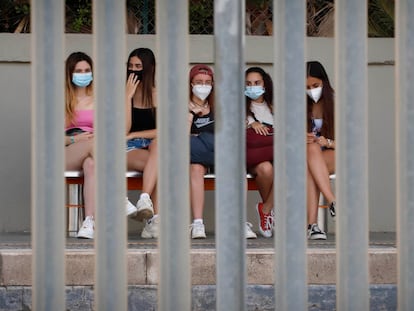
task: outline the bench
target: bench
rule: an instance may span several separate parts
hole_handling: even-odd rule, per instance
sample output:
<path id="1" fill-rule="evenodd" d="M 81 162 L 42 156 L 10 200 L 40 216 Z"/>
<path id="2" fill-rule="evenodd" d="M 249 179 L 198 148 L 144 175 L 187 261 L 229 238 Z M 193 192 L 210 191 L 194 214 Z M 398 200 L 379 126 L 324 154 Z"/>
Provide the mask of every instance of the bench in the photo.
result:
<path id="1" fill-rule="evenodd" d="M 81 225 L 84 218 L 83 207 L 83 173 L 80 171 L 65 171 L 66 189 L 67 224 L 68 237 L 76 237 L 80 225 Z M 126 171 L 127 186 L 127 190 L 142 190 L 142 172 L 132 171 Z M 318 220 L 318 226 L 327 233 L 327 222 L 328 206 L 325 198 L 321 195 L 319 203 Z M 206 190 L 215 190 L 215 174 L 211 173 L 207 173 L 204 177 L 205 181 L 204 185 Z M 254 178 L 251 174 L 246 174 L 247 182 L 247 186 L 248 190 L 257 190 L 257 187 L 255 183 Z M 331 184 L 335 181 L 336 175 L 332 174 L 330 177 Z"/>
<path id="2" fill-rule="evenodd" d="M 67 224 L 68 237 L 76 237 L 80 225 L 81 225 L 84 218 L 83 205 L 83 175 L 82 171 L 65 171 L 66 189 Z M 142 172 L 132 171 L 126 171 L 127 186 L 127 190 L 142 190 Z M 212 173 L 208 173 L 204 176 L 205 182 L 205 190 L 215 190 L 215 175 Z M 252 174 L 246 174 L 248 190 L 257 190 Z"/>

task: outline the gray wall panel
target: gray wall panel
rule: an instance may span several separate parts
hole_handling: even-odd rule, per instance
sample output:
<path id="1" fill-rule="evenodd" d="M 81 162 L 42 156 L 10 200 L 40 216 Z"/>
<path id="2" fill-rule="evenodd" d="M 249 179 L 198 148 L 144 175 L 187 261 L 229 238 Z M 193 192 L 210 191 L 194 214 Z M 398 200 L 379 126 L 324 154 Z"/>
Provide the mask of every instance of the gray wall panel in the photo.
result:
<path id="1" fill-rule="evenodd" d="M 30 100 L 30 80 L 30 63 L 0 63 L 0 165 L 0 208 L 1 212 L 0 221 L 0 232 L 11 231 L 26 231 L 30 230 L 30 182 L 31 178 L 30 161 L 31 150 L 30 146 L 31 140 L 30 135 L 31 131 Z"/>
<path id="2" fill-rule="evenodd" d="M 0 220 L 0 232 L 30 230 L 30 53 L 30 35 L 22 35 L 0 34 L 0 177 L 0 209 L 2 213 Z M 368 137 L 369 147 L 369 185 L 370 231 L 395 231 L 395 151 L 394 86 L 394 39 L 368 39 L 368 63 L 369 111 L 368 115 L 369 129 Z M 268 72 L 272 73 L 271 55 L 273 50 L 270 38 L 248 37 L 246 39 L 246 62 L 248 66 L 257 65 L 263 66 Z M 333 39 L 327 38 L 307 38 L 307 59 L 318 59 L 324 63 L 330 77 L 334 78 Z M 214 45 L 212 36 L 190 36 L 190 63 L 205 62 L 211 64 L 214 59 Z M 66 54 L 79 49 L 92 55 L 92 37 L 87 35 L 66 35 Z M 143 46 L 155 49 L 155 38 L 151 36 L 131 36 L 127 37 L 127 51 Z M 214 192 L 208 192 L 206 198 L 206 229 L 211 232 L 214 227 Z M 253 210 L 254 204 L 258 197 L 256 193 L 251 192 L 248 199 L 247 210 L 247 218 L 257 228 L 256 216 Z M 129 220 L 129 231 L 140 232 L 141 224 Z M 391 65 L 382 66 L 381 63 L 390 61 Z M 333 223 L 329 225 L 329 231 L 334 231 Z M 201 55 L 196 51 L 204 51 Z"/>

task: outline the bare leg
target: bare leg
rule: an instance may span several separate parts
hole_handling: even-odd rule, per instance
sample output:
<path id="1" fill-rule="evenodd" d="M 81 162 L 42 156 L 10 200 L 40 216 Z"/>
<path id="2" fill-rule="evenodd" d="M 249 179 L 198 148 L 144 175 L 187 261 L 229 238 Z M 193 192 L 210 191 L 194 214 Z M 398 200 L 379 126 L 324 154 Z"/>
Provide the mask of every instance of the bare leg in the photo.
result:
<path id="1" fill-rule="evenodd" d="M 87 157 L 83 163 L 84 181 L 84 189 L 83 189 L 85 205 L 85 216 L 94 216 L 95 208 L 95 178 L 94 173 L 95 175 L 95 168 L 94 161 L 91 157 Z"/>
<path id="2" fill-rule="evenodd" d="M 149 151 L 145 149 L 137 149 L 127 152 L 127 170 L 143 171 L 146 164 L 148 160 L 149 155 Z"/>
<path id="3" fill-rule="evenodd" d="M 263 212 L 267 214 L 273 209 L 273 166 L 271 162 L 262 162 L 254 167 L 252 171 L 256 176 L 255 181 L 259 192 L 263 202 Z"/>
<path id="4" fill-rule="evenodd" d="M 93 151 L 93 140 L 83 141 L 75 143 L 70 145 L 65 148 L 65 152 L 66 170 L 83 170 L 84 176 L 84 187 L 83 192 L 85 203 L 85 216 L 93 216 L 95 211 L 95 197 L 94 199 L 95 191 L 95 168 L 94 161 L 92 157 Z"/>
<path id="5" fill-rule="evenodd" d="M 65 152 L 66 170 L 81 170 L 84 160 L 88 157 L 93 157 L 93 140 L 89 140 L 87 141 L 83 141 L 72 144 L 65 147 Z"/>
<path id="6" fill-rule="evenodd" d="M 330 150 L 322 151 L 318 144 L 313 143 L 307 145 L 307 162 L 309 171 L 317 187 L 323 194 L 329 203 L 335 201 L 335 197 L 331 189 L 329 177 L 329 173 L 328 166 L 333 167 L 335 166 L 332 162 L 327 163 L 326 160 L 331 162 L 334 156 L 334 150 Z M 323 154 L 328 153 L 325 155 Z"/>
<path id="7" fill-rule="evenodd" d="M 149 156 L 143 170 L 143 192 L 150 194 L 153 199 L 154 209 L 154 213 L 156 214 L 158 213 L 158 209 L 155 203 L 158 201 L 155 198 L 156 194 L 154 191 L 156 186 L 158 170 L 158 153 L 157 140 L 153 139 L 150 145 L 148 150 L 149 152 Z"/>
<path id="8" fill-rule="evenodd" d="M 317 223 L 317 218 L 319 203 L 319 197 L 320 193 L 310 172 L 308 168 L 307 173 L 307 216 L 308 224 L 309 224 Z"/>
<path id="9" fill-rule="evenodd" d="M 153 139 L 148 149 L 139 149 L 133 150 L 127 153 L 127 165 L 128 169 L 136 170 L 143 172 L 143 187 L 142 192 L 150 194 L 153 204 L 154 210 L 154 214 L 158 214 L 158 211 L 156 186 L 158 170 L 158 153 L 157 140 Z"/>
<path id="10" fill-rule="evenodd" d="M 193 216 L 194 219 L 203 219 L 204 199 L 205 194 L 204 191 L 204 176 L 206 172 L 206 168 L 200 164 L 190 164 L 190 180 L 191 194 L 190 192 L 191 200 L 191 204 Z"/>

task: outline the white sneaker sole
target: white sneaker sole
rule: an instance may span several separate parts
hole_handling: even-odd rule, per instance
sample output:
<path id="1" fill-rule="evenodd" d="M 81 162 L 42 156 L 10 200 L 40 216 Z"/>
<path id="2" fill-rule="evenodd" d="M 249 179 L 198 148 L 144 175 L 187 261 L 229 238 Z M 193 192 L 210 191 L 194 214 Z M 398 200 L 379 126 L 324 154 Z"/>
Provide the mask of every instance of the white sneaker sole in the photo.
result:
<path id="1" fill-rule="evenodd" d="M 246 234 L 246 239 L 257 239 L 257 235 L 253 232 L 254 233 Z"/>
<path id="2" fill-rule="evenodd" d="M 206 239 L 206 235 L 204 234 L 205 235 L 201 234 L 196 234 L 198 235 L 192 235 L 192 239 Z"/>
<path id="3" fill-rule="evenodd" d="M 152 208 L 143 208 L 140 210 L 136 210 L 138 211 L 134 214 L 136 215 L 131 216 L 131 218 L 138 221 L 141 221 L 152 218 L 154 214 L 154 212 Z"/>
<path id="4" fill-rule="evenodd" d="M 308 239 L 311 240 L 325 240 L 327 239 L 326 235 L 320 234 L 315 234 L 308 236 Z"/>
<path id="5" fill-rule="evenodd" d="M 82 239 L 92 239 L 94 238 L 93 235 L 85 233 L 78 233 L 77 238 Z"/>

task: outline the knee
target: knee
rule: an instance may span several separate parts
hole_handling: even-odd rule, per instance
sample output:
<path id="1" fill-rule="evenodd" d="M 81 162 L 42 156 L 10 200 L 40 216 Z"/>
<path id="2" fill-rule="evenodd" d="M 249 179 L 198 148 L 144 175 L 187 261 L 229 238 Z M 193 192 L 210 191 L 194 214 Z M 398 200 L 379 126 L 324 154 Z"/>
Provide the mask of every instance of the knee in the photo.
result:
<path id="1" fill-rule="evenodd" d="M 95 167 L 93 158 L 89 157 L 84 160 L 82 167 L 85 175 L 90 175 L 94 173 L 94 167 Z"/>
<path id="2" fill-rule="evenodd" d="M 260 176 L 273 177 L 273 166 L 271 162 L 266 161 L 258 164 L 255 169 L 257 176 Z"/>

